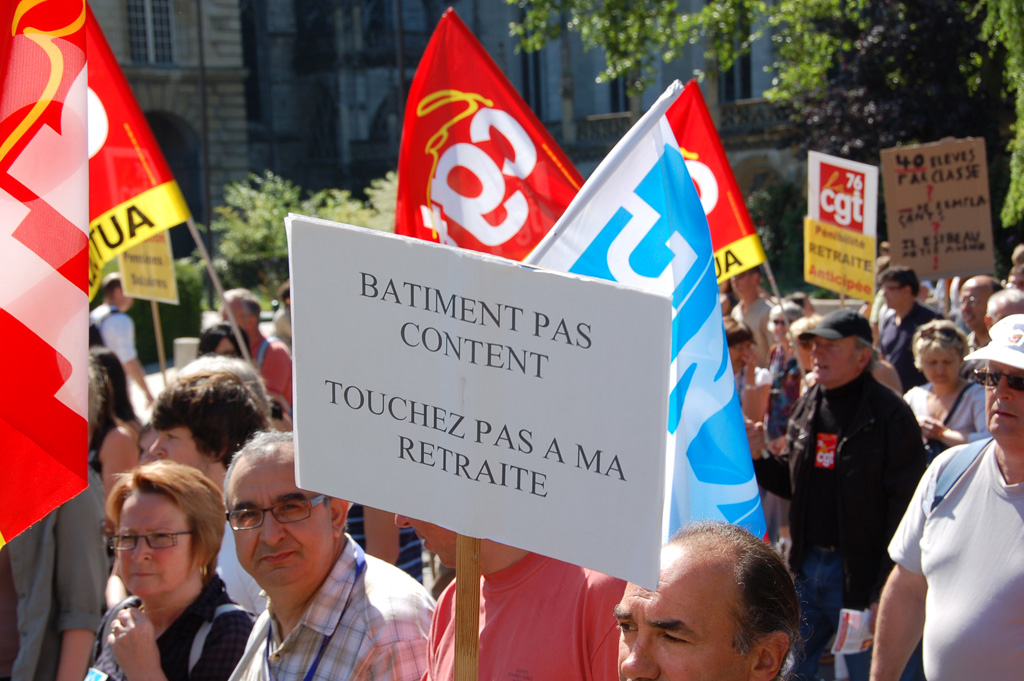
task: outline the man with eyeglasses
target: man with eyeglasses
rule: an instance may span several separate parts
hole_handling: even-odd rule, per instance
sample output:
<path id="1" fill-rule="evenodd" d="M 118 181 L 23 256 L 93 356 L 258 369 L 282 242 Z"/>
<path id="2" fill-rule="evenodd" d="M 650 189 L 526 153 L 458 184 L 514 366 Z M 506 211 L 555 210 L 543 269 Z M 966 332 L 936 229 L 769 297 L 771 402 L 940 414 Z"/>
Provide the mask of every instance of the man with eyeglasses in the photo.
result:
<path id="1" fill-rule="evenodd" d="M 800 631 L 803 642 L 796 679 L 816 679 L 820 656 L 839 626 L 840 608 L 874 611 L 892 564 L 885 550 L 925 469 L 925 453 L 917 420 L 909 406 L 894 392 L 877 382 L 870 373 L 874 357 L 869 320 L 848 309 L 840 309 L 826 316 L 818 326 L 799 335 L 799 339 L 813 341 L 811 357 L 817 383 L 797 400 L 788 423 L 784 448 L 778 456 L 756 448 L 754 467 L 759 484 L 791 502 L 789 516 L 792 545 L 789 558 L 803 610 Z M 867 680 L 870 663 L 870 651 L 846 657 L 852 680 Z"/>
<path id="2" fill-rule="evenodd" d="M 972 351 L 979 349 L 987 345 L 990 339 L 985 319 L 988 300 L 992 294 L 1002 289 L 1001 284 L 993 277 L 986 274 L 969 278 L 961 287 L 960 294 L 960 311 L 963 322 L 970 332 L 968 338 L 969 346 Z"/>
<path id="3" fill-rule="evenodd" d="M 255 624 L 243 657 L 231 677 L 232 681 L 297 681 L 318 678 L 365 680 L 420 681 L 425 670 L 427 641 L 434 602 L 424 588 L 400 569 L 364 553 L 344 531 L 348 507 L 346 501 L 301 490 L 295 484 L 294 446 L 289 433 L 260 433 L 242 448 L 228 469 L 224 487 L 228 521 L 234 535 L 238 560 L 266 592 L 270 604 Z"/>
<path id="4" fill-rule="evenodd" d="M 1011 315 L 992 325 L 990 344 L 966 357 L 986 364 L 975 376 L 986 388 L 986 417 L 993 440 L 980 446 L 955 447 L 938 456 L 923 478 L 888 549 L 896 564 L 883 592 L 876 631 L 876 651 L 871 677 L 873 681 L 898 680 L 912 649 L 923 639 L 924 672 L 929 681 L 973 678 L 991 680 L 1019 679 L 1024 668 L 1024 483 L 1024 315 Z"/>
<path id="5" fill-rule="evenodd" d="M 912 341 L 913 335 L 919 327 L 935 319 L 940 319 L 942 315 L 916 301 L 921 285 L 915 272 L 907 267 L 895 266 L 888 269 L 879 276 L 880 286 L 889 311 L 880 322 L 878 348 L 884 358 L 896 368 L 904 391 L 927 382 L 923 374 L 914 364 Z"/>

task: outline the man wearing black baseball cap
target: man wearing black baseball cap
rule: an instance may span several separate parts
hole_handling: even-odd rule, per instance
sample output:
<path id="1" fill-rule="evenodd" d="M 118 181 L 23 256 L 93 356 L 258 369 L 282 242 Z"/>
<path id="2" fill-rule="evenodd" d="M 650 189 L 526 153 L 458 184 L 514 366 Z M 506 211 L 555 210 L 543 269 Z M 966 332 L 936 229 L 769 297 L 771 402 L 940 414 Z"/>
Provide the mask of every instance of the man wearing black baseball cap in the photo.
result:
<path id="1" fill-rule="evenodd" d="M 885 550 L 926 467 L 920 429 L 912 411 L 896 393 L 878 383 L 870 373 L 875 360 L 869 321 L 850 310 L 840 309 L 828 315 L 816 328 L 800 335 L 800 340 L 813 342 L 812 363 L 818 381 L 795 404 L 787 429 L 786 444 L 780 455 L 755 454 L 755 469 L 760 485 L 791 501 L 790 520 L 792 543 L 790 559 L 801 601 L 803 650 L 797 669 L 797 679 L 815 679 L 821 653 L 838 627 L 840 608 L 875 611 L 888 574 L 893 564 Z M 846 657 L 851 680 L 868 679 L 870 650 Z"/>

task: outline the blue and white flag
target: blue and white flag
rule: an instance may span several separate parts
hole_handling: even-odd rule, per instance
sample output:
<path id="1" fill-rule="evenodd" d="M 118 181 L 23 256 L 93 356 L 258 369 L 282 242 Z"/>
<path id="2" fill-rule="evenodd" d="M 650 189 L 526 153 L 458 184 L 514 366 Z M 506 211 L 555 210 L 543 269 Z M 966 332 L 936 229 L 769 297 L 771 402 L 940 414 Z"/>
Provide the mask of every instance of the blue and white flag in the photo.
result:
<path id="1" fill-rule="evenodd" d="M 586 182 L 558 222 L 524 262 L 539 266 L 613 281 L 674 296 L 672 358 L 666 358 L 670 387 L 666 468 L 667 491 L 663 527 L 665 539 L 689 521 L 722 520 L 742 526 L 762 538 L 766 528 L 725 337 L 709 227 L 696 190 L 665 113 L 684 88 L 677 80 L 614 148 Z"/>

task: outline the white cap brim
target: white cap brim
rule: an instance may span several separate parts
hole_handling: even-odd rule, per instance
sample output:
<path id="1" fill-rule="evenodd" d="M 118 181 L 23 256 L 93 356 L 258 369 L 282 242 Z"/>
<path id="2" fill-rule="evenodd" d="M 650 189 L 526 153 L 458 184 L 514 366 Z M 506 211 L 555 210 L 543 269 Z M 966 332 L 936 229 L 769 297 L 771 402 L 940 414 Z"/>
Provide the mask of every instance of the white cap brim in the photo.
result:
<path id="1" fill-rule="evenodd" d="M 964 361 L 994 361 L 1015 368 L 1024 370 L 1024 315 L 1011 315 L 994 324 L 989 331 L 991 340 L 989 344 L 967 355 Z"/>

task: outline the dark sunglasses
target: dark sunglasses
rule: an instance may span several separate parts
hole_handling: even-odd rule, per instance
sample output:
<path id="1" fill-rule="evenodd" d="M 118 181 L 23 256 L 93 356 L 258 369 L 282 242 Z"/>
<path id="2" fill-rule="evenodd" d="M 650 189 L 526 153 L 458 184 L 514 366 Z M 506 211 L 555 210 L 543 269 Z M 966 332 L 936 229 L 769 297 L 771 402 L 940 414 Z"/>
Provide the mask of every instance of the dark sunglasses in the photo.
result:
<path id="1" fill-rule="evenodd" d="M 1024 392 L 1024 376 L 1014 375 L 1002 372 L 983 370 L 974 370 L 975 381 L 989 388 L 994 388 L 998 386 L 1000 381 L 1004 376 L 1007 380 L 1007 385 L 1012 390 Z"/>
<path id="2" fill-rule="evenodd" d="M 958 335 L 954 330 L 946 328 L 929 328 L 921 331 L 921 338 L 926 339 L 930 339 L 937 336 L 948 341 L 958 340 Z"/>

